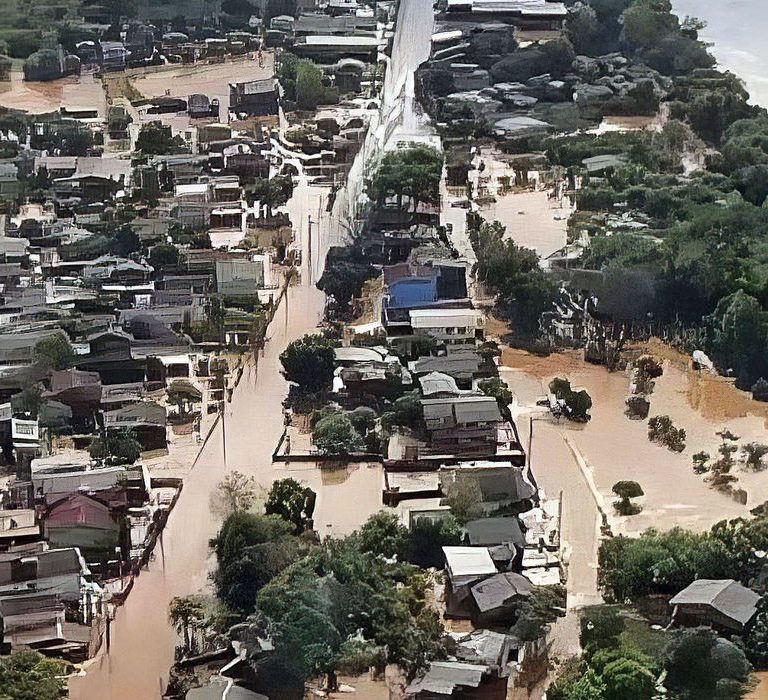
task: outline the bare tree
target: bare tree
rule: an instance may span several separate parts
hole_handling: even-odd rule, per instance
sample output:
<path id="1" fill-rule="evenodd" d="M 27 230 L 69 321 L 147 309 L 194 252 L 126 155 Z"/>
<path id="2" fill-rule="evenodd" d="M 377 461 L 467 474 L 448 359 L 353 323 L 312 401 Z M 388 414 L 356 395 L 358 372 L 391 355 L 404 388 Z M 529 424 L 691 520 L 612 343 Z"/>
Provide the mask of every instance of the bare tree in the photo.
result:
<path id="1" fill-rule="evenodd" d="M 251 510 L 256 498 L 255 479 L 251 476 L 247 476 L 238 471 L 231 471 L 217 485 L 216 490 L 212 497 L 212 509 L 224 516 L 235 512 Z"/>

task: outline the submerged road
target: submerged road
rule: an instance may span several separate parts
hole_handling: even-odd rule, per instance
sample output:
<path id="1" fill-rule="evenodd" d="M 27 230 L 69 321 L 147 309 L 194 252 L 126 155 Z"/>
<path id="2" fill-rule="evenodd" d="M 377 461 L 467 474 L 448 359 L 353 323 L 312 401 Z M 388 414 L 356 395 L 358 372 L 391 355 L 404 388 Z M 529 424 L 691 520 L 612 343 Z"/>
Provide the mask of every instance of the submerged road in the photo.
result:
<path id="1" fill-rule="evenodd" d="M 86 674 L 70 681 L 70 697 L 85 700 L 147 700 L 161 696 L 172 663 L 176 636 L 168 621 L 168 605 L 172 597 L 198 593 L 209 585 L 208 575 L 215 564 L 207 543 L 217 532 L 220 522 L 209 507 L 210 496 L 226 472 L 237 469 L 256 476 L 258 482 L 268 487 L 276 475 L 270 456 L 283 427 L 282 402 L 287 393 L 287 384 L 280 374 L 279 354 L 288 343 L 316 327 L 324 307 L 324 295 L 312 286 L 296 286 L 289 291 L 287 320 L 284 306 L 279 309 L 269 330 L 270 338 L 256 372 L 253 367 L 247 368 L 227 410 L 226 423 L 227 445 L 227 466 L 223 460 L 221 425 L 217 426 L 184 483 L 184 488 L 164 532 L 162 549 L 158 544 L 154 559 L 140 575 L 125 604 L 118 609 L 113 626 L 110 654 L 103 651 L 88 665 Z"/>

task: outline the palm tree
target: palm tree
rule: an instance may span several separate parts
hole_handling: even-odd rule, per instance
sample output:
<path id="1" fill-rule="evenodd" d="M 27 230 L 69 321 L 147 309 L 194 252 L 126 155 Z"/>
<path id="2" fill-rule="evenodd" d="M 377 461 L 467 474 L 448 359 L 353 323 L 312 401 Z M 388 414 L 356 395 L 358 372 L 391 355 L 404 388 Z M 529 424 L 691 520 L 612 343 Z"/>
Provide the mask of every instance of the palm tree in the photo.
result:
<path id="1" fill-rule="evenodd" d="M 169 606 L 169 617 L 170 621 L 177 633 L 182 634 L 184 639 L 184 647 L 185 651 L 191 651 L 190 628 L 194 623 L 204 619 L 204 610 L 202 602 L 198 597 L 192 596 L 187 596 L 183 597 L 174 597 Z"/>

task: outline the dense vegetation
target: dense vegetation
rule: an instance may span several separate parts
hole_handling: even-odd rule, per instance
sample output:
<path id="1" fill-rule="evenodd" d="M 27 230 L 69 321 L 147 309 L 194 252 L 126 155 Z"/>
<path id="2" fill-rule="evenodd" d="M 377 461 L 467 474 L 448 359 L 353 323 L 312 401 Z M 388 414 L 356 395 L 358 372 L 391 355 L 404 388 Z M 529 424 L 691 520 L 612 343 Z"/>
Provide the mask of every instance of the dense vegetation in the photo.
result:
<path id="1" fill-rule="evenodd" d="M 555 700 L 647 700 L 663 696 L 676 700 L 693 700 L 697 698 L 717 698 L 721 700 L 736 700 L 743 696 L 751 667 L 740 646 L 705 628 L 675 630 L 668 632 L 653 629 L 634 611 L 603 605 L 584 609 L 581 614 L 581 641 L 583 657 L 568 662 L 555 683 L 548 691 L 548 698 Z M 660 695 L 659 686 L 664 687 L 664 694 Z"/>
<path id="2" fill-rule="evenodd" d="M 337 671 L 361 672 L 372 666 L 382 671 L 385 663 L 398 663 L 411 678 L 432 659 L 443 657 L 448 649 L 439 615 L 426 604 L 426 577 L 416 565 L 397 562 L 411 560 L 423 566 L 436 564 L 442 545 L 459 543 L 458 525 L 450 518 L 438 525 L 429 524 L 409 532 L 390 514 L 376 514 L 358 532 L 344 538 L 319 540 L 311 530 L 314 493 L 289 478 L 275 483 L 267 499 L 266 516 L 240 510 L 230 513 L 212 544 L 219 564 L 214 579 L 218 596 L 230 612 L 222 619 L 246 621 L 245 627 L 270 638 L 276 648 L 260 668 L 260 673 L 274 680 L 283 692 L 300 687 L 307 678 L 325 674 L 333 688 Z"/>
<path id="3" fill-rule="evenodd" d="M 734 578 L 747 586 L 758 577 L 763 568 L 763 562 L 759 554 L 768 547 L 768 518 L 761 516 L 749 520 L 739 519 L 717 523 L 708 532 L 696 533 L 677 528 L 666 532 L 649 530 L 636 539 L 619 536 L 602 542 L 599 553 L 599 584 L 607 600 L 621 602 L 656 593 L 674 594 L 698 578 Z"/>
<path id="4" fill-rule="evenodd" d="M 740 387 L 748 389 L 768 372 L 768 250 L 766 238 L 768 183 L 768 114 L 762 109 L 748 104 L 748 94 L 736 76 L 712 69 L 713 60 L 697 37 L 702 24 L 689 18 L 680 23 L 667 0 L 591 0 L 575 4 L 568 17 L 568 33 L 577 53 L 595 56 L 618 50 L 631 61 L 641 61 L 669 78 L 665 89 L 666 121 L 661 131 L 572 135 L 548 139 L 544 145 L 550 162 L 568 168 L 580 167 L 584 158 L 607 155 L 617 159 L 615 165 L 587 179 L 577 195 L 579 211 L 570 222 L 572 236 L 588 231 L 592 239 L 580 258 L 584 268 L 603 271 L 602 309 L 618 320 L 651 319 L 660 324 L 680 323 L 701 328 L 704 348 L 722 371 L 734 374 Z M 691 170 L 691 164 L 708 150 L 705 170 Z M 621 213 L 634 225 L 625 228 L 615 218 Z"/>
<path id="5" fill-rule="evenodd" d="M 538 332 L 540 315 L 550 307 L 555 297 L 556 287 L 552 279 L 543 272 L 539 265 L 539 259 L 535 251 L 516 245 L 512 239 L 505 236 L 506 228 L 498 222 L 488 223 L 477 215 L 471 214 L 467 217 L 470 241 L 477 257 L 476 278 L 497 295 L 497 307 L 511 322 L 517 333 L 524 337 L 535 336 Z"/>

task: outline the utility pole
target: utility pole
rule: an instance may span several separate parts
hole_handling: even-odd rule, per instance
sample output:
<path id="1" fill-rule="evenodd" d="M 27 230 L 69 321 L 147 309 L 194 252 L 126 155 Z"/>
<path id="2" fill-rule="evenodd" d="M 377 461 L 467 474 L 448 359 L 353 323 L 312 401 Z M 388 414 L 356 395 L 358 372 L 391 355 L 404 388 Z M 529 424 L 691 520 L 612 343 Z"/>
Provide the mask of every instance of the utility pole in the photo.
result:
<path id="1" fill-rule="evenodd" d="M 221 418 L 222 422 L 222 438 L 223 458 L 225 471 L 227 467 L 226 440 L 225 416 L 226 414 L 226 387 L 224 397 L 222 404 Z"/>
<path id="2" fill-rule="evenodd" d="M 312 227 L 314 223 L 311 218 L 311 214 L 308 214 L 307 221 L 308 219 L 307 246 L 308 283 L 311 286 L 313 278 L 312 257 Z"/>

